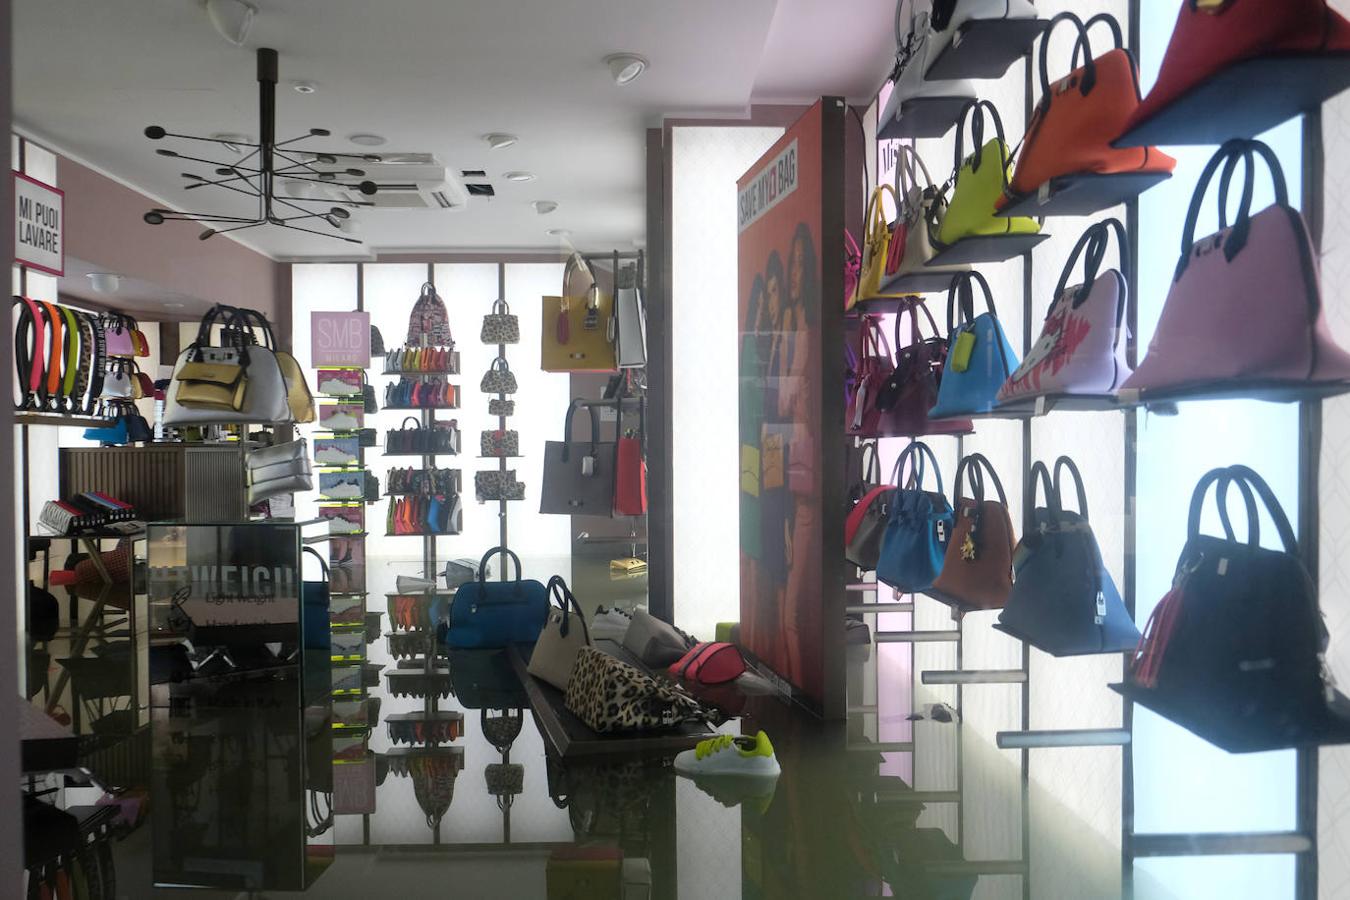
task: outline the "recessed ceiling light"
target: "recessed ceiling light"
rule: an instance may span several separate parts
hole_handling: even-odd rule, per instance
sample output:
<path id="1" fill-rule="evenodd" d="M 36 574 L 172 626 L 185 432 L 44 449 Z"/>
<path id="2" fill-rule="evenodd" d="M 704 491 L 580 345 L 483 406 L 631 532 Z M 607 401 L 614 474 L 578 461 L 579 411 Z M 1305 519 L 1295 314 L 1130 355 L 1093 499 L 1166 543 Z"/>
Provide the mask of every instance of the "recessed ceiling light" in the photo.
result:
<path id="1" fill-rule="evenodd" d="M 557 201 L 545 200 L 538 200 L 531 203 L 537 214 L 544 215 L 554 212 L 558 206 Z"/>
<path id="2" fill-rule="evenodd" d="M 204 6 L 207 16 L 215 30 L 227 41 L 236 46 L 242 46 L 251 28 L 257 11 L 255 7 L 241 0 L 205 0 Z"/>
<path id="3" fill-rule="evenodd" d="M 86 275 L 90 282 L 91 288 L 94 292 L 101 294 L 109 294 L 116 293 L 120 286 L 121 276 L 114 273 L 107 273 L 93 272 Z"/>
<path id="4" fill-rule="evenodd" d="M 572 234 L 571 230 L 564 228 L 554 228 L 546 230 L 549 236 L 560 237 L 568 237 Z"/>
<path id="5" fill-rule="evenodd" d="M 490 133 L 484 136 L 484 140 L 489 144 L 492 149 L 497 150 L 504 149 L 517 143 L 519 139 L 516 135 L 507 133 Z"/>
<path id="6" fill-rule="evenodd" d="M 504 178 L 509 181 L 521 183 L 533 181 L 536 177 L 533 173 L 522 171 L 512 171 L 504 174 Z"/>
<path id="7" fill-rule="evenodd" d="M 348 140 L 352 143 L 362 146 L 367 146 L 371 147 L 384 145 L 387 141 L 385 137 L 371 133 L 357 133 L 349 136 Z"/>
<path id="8" fill-rule="evenodd" d="M 632 83 L 645 72 L 649 64 L 645 58 L 634 53 L 623 52 L 609 55 L 603 60 L 609 69 L 611 76 L 617 85 L 624 86 Z"/>
<path id="9" fill-rule="evenodd" d="M 297 81 L 292 83 L 292 87 L 297 93 L 306 94 L 312 94 L 316 92 L 317 87 L 313 82 L 305 81 Z"/>

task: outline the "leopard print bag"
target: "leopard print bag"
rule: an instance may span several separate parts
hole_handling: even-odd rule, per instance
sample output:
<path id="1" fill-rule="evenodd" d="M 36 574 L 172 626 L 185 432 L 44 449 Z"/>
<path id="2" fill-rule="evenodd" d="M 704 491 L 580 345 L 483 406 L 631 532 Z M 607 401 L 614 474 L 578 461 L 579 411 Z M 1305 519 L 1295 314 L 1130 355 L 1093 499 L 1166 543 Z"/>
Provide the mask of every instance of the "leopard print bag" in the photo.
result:
<path id="1" fill-rule="evenodd" d="M 580 649 L 565 695 L 565 707 L 598 734 L 659 729 L 690 721 L 702 721 L 713 717 L 699 702 L 673 685 L 660 682 L 649 675 L 609 655 L 590 647 Z"/>

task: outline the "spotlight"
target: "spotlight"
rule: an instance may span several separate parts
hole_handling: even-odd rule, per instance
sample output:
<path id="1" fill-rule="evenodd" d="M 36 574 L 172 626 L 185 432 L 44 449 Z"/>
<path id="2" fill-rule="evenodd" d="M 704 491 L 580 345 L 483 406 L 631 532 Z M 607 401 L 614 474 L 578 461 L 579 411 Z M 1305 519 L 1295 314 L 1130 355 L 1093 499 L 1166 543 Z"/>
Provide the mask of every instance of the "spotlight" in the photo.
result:
<path id="1" fill-rule="evenodd" d="M 608 66 L 611 76 L 617 85 L 624 86 L 632 83 L 644 73 L 648 67 L 648 61 L 640 55 L 625 52 L 613 54 L 605 58 L 604 62 Z"/>
<path id="2" fill-rule="evenodd" d="M 236 46 L 243 45 L 251 28 L 257 12 L 255 7 L 241 0 L 206 0 L 204 5 L 207 16 L 215 30 L 227 41 Z"/>

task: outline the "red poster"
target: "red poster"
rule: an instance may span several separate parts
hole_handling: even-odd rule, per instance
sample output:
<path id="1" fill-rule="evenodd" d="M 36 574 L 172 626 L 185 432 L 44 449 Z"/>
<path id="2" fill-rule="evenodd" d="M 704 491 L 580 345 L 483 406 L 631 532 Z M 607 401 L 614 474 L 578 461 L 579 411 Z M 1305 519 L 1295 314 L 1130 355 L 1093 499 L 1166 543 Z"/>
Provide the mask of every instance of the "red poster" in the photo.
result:
<path id="1" fill-rule="evenodd" d="M 748 650 L 820 706 L 825 692 L 822 615 L 822 524 L 821 517 L 822 385 L 821 330 L 822 308 L 822 105 L 817 102 L 738 182 L 740 346 L 739 350 L 741 639 Z"/>

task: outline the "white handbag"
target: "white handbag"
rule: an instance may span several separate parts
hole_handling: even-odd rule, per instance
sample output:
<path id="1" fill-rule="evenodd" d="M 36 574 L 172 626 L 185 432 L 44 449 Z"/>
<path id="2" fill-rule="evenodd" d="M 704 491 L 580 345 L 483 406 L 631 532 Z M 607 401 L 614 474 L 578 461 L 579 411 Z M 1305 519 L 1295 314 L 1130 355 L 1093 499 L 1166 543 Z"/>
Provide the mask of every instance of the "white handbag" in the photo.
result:
<path id="1" fill-rule="evenodd" d="M 616 291 L 615 309 L 618 331 L 618 367 L 623 368 L 638 368 L 646 366 L 647 358 L 645 308 L 638 288 L 621 288 Z"/>
<path id="2" fill-rule="evenodd" d="M 945 198 L 934 185 L 925 164 L 912 146 L 903 144 L 898 149 L 896 164 L 896 195 L 901 199 L 900 222 L 905 231 L 905 248 L 901 262 L 895 274 L 938 273 L 970 270 L 970 264 L 958 264 L 942 266 L 928 266 L 927 262 L 936 255 L 931 237 L 936 233 L 946 206 Z M 921 172 L 923 181 L 918 178 Z"/>
<path id="3" fill-rule="evenodd" d="M 251 505 L 281 494 L 312 490 L 312 468 L 305 439 L 295 441 L 251 451 L 246 458 L 249 501 Z"/>
<path id="4" fill-rule="evenodd" d="M 982 21 L 1002 19 L 1036 19 L 1037 11 L 1029 0 L 957 0 L 953 3 L 940 3 L 932 15 L 929 24 L 932 34 L 929 43 L 929 62 L 935 60 L 950 44 L 961 27 L 973 21 Z"/>
<path id="5" fill-rule="evenodd" d="M 925 76 L 927 69 L 950 40 L 941 43 L 930 27 L 930 12 L 911 9 L 911 17 L 908 28 L 904 29 L 898 15 L 895 23 L 897 50 L 896 71 L 892 72 L 893 87 L 879 121 L 879 130 L 884 132 L 887 126 L 901 118 L 903 104 L 912 100 L 942 98 L 975 99 L 977 94 L 974 82 L 968 79 L 949 81 L 929 81 Z"/>
<path id="6" fill-rule="evenodd" d="M 547 586 L 550 603 L 549 612 L 531 655 L 528 667 L 529 674 L 546 682 L 561 690 L 566 690 L 578 655 L 582 648 L 593 646 L 581 607 L 561 576 L 553 576 Z"/>
<path id="7" fill-rule="evenodd" d="M 244 346 L 211 346 L 211 328 L 219 319 L 226 327 L 226 340 L 241 340 L 250 327 L 237 309 L 217 305 L 203 318 L 196 340 L 181 352 L 175 363 L 173 381 L 166 393 L 164 423 L 171 426 L 221 424 L 294 424 L 295 418 L 290 406 L 286 381 L 275 355 L 264 343 L 271 342 L 266 335 L 263 342 Z M 244 362 L 247 382 L 241 408 L 237 410 L 185 406 L 176 400 L 180 383 L 179 374 L 187 363 L 195 361 L 221 363 Z"/>

